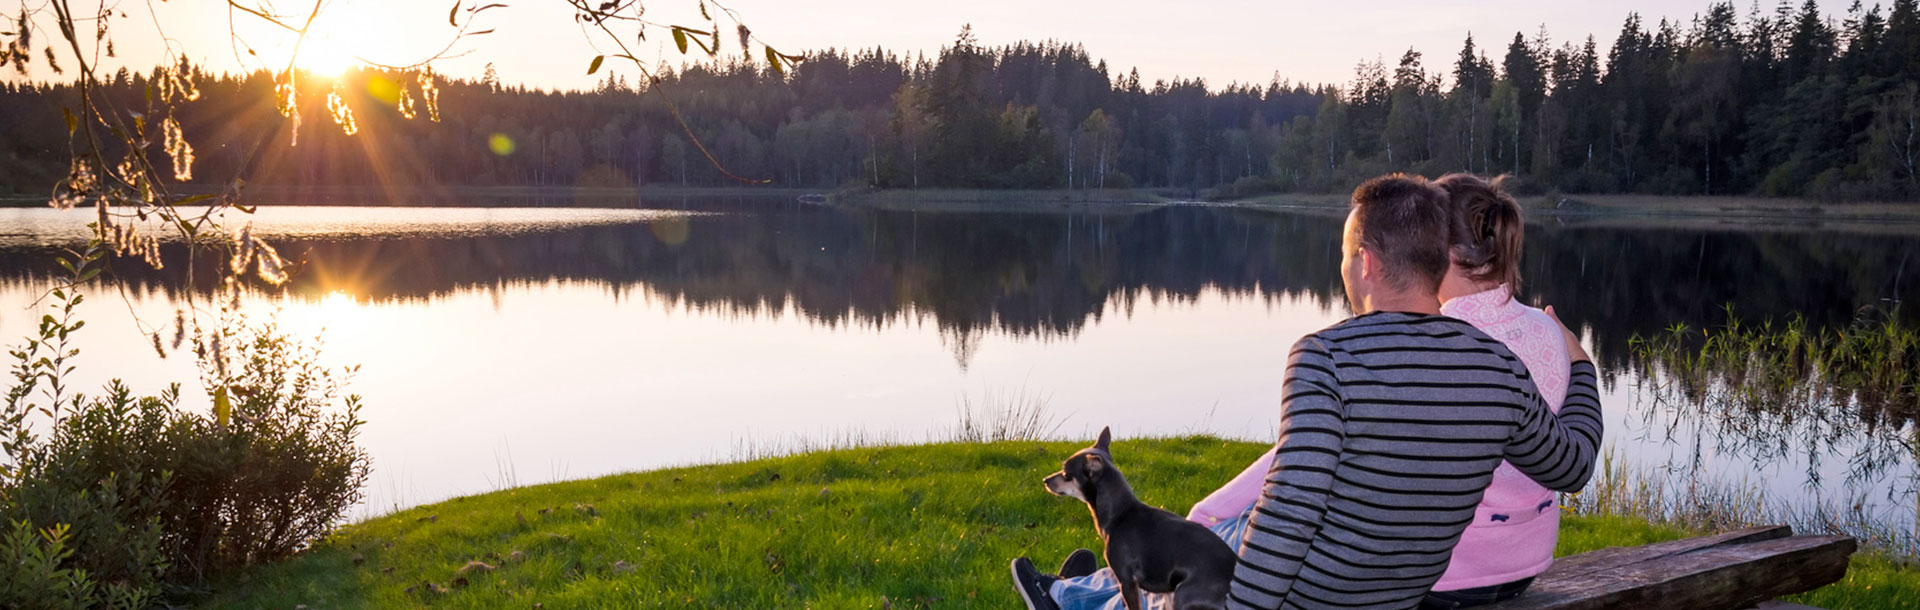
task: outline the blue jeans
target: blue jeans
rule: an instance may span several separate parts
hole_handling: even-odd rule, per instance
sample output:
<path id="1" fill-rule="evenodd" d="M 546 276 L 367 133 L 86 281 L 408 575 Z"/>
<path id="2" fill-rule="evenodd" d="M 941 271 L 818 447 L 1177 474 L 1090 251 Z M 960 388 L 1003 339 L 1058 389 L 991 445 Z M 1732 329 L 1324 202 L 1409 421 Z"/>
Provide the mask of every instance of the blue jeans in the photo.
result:
<path id="1" fill-rule="evenodd" d="M 1120 586 L 1111 569 L 1103 567 L 1091 575 L 1073 578 L 1063 578 L 1053 584 L 1049 592 L 1062 610 L 1126 610 L 1124 602 L 1120 595 Z M 1236 519 L 1215 524 L 1209 528 L 1227 543 L 1229 547 L 1237 551 L 1252 512 L 1251 508 Z M 1141 601 L 1144 610 L 1167 610 L 1173 607 L 1171 595 L 1142 592 Z"/>

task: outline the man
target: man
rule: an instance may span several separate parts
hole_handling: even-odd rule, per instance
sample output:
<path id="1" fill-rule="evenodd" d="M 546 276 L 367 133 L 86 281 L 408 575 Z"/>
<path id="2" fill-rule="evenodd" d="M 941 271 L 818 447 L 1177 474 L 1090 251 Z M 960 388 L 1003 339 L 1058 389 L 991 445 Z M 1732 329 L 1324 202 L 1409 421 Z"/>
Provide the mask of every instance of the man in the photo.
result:
<path id="1" fill-rule="evenodd" d="M 1414 609 L 1445 570 L 1453 549 L 1503 458 L 1550 490 L 1577 491 L 1590 479 L 1602 429 L 1593 365 L 1570 332 L 1565 333 L 1572 367 L 1568 395 L 1557 417 L 1538 396 L 1524 366 L 1506 347 L 1463 321 L 1439 315 L 1438 286 L 1449 265 L 1447 193 L 1422 177 L 1393 175 L 1370 180 L 1355 190 L 1343 240 L 1342 278 L 1356 316 L 1300 339 L 1293 348 L 1285 375 L 1279 439 L 1272 467 L 1243 537 L 1228 606 L 1237 609 L 1322 608 Z"/>

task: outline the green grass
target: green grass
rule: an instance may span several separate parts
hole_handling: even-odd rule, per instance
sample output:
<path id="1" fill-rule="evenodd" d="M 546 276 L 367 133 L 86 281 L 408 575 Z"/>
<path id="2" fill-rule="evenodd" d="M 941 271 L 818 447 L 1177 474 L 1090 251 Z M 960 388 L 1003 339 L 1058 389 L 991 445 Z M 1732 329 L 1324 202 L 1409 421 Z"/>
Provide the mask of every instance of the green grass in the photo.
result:
<path id="1" fill-rule="evenodd" d="M 1045 493 L 1038 482 L 1083 442 L 1010 442 L 846 449 L 733 464 L 697 466 L 514 489 L 442 502 L 347 526 L 333 539 L 291 560 L 253 571 L 203 606 L 211 608 L 364 608 L 368 607 L 513 608 L 665 607 L 670 608 L 1010 608 L 1019 605 L 1004 575 L 1010 558 L 1024 554 L 1049 567 L 1077 547 L 1098 548 L 1085 505 Z M 1115 457 L 1146 501 L 1181 512 L 1262 452 L 1259 444 L 1195 437 L 1116 441 Z M 1885 561 L 1861 557 L 1847 580 L 1799 600 L 1831 608 L 1897 607 L 1920 595 L 1920 574 Z M 1687 531 L 1616 517 L 1566 519 L 1559 550 L 1564 553 L 1683 537 Z M 472 560 L 492 567 L 458 574 Z"/>

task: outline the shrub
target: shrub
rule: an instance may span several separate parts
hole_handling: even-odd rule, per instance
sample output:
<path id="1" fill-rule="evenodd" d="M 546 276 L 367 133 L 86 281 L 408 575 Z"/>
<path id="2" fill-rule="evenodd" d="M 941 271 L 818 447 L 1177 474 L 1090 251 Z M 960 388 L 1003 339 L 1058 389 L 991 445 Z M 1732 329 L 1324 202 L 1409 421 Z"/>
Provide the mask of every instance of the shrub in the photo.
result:
<path id="1" fill-rule="evenodd" d="M 183 511 L 167 516 L 168 531 L 180 535 L 181 557 L 198 571 L 220 572 L 285 557 L 326 534 L 360 498 L 369 473 L 369 457 L 355 444 L 361 425 L 359 396 L 340 396 L 337 389 L 346 379 L 318 365 L 318 343 L 293 341 L 270 323 L 253 329 L 242 322 L 225 324 L 203 352 L 204 383 L 213 390 L 215 408 L 211 416 L 184 418 L 185 431 L 178 439 L 175 483 L 169 496 L 171 506 Z"/>
<path id="2" fill-rule="evenodd" d="M 83 569 L 67 566 L 75 551 L 67 546 L 70 528 L 64 524 L 40 530 L 20 520 L 0 535 L 0 601 L 10 608 L 34 608 L 76 610 L 92 608 L 139 609 L 152 605 L 151 592 L 145 587 L 130 583 L 96 584 L 94 577 Z"/>
<path id="3" fill-rule="evenodd" d="M 1269 194 L 1287 192 L 1288 186 L 1279 177 L 1244 176 L 1231 183 L 1219 186 L 1209 190 L 1204 198 L 1214 201 L 1244 199 Z"/>
<path id="4" fill-rule="evenodd" d="M 338 395 L 345 378 L 319 366 L 316 344 L 291 340 L 271 324 L 253 327 L 237 316 L 222 319 L 218 330 L 195 338 L 195 349 L 213 405 L 210 413 L 182 408 L 177 383 L 156 396 L 138 396 L 116 379 L 99 396 L 69 395 L 63 382 L 78 355 L 67 340 L 85 324 L 74 315 L 84 299 L 70 284 L 52 292 L 55 313 L 43 317 L 38 334 L 12 353 L 14 379 L 0 417 L 0 562 L 0 608 L 141 608 L 165 598 L 177 598 L 231 570 L 287 556 L 328 533 L 360 496 L 369 472 L 369 457 L 357 446 L 359 398 Z M 90 277 L 83 263 L 74 277 Z"/>

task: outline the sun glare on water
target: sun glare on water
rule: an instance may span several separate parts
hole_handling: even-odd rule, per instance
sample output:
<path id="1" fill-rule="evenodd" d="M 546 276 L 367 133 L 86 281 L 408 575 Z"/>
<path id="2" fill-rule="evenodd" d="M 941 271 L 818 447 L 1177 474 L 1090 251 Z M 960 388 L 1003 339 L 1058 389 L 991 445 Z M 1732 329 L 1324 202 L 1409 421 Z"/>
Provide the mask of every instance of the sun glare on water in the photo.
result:
<path id="1" fill-rule="evenodd" d="M 318 316 L 323 323 L 334 324 L 348 322 L 360 312 L 361 307 L 353 295 L 343 290 L 335 290 L 328 294 L 321 300 L 318 309 Z"/>

